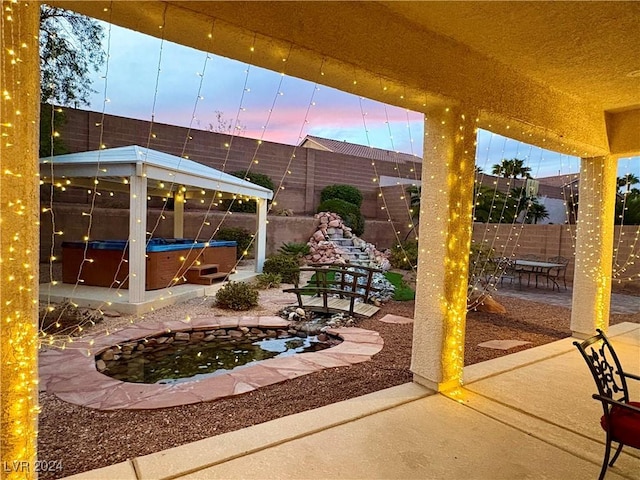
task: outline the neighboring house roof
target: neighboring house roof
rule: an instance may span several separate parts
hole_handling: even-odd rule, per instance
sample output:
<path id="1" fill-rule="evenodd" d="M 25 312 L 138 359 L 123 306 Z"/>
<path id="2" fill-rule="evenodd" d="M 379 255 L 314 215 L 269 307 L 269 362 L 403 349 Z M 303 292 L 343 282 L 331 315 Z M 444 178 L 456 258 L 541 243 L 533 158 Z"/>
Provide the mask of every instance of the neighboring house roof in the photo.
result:
<path id="1" fill-rule="evenodd" d="M 579 181 L 579 173 L 570 173 L 561 175 L 537 178 L 537 179 L 541 185 L 551 186 L 558 187 L 567 187 L 572 186 L 576 187 Z"/>
<path id="2" fill-rule="evenodd" d="M 422 162 L 422 158 L 418 156 L 404 153 L 391 151 L 342 141 L 307 135 L 300 144 L 302 147 L 328 151 L 336 153 L 360 157 L 375 160 L 397 162 L 401 163 L 408 162 Z"/>

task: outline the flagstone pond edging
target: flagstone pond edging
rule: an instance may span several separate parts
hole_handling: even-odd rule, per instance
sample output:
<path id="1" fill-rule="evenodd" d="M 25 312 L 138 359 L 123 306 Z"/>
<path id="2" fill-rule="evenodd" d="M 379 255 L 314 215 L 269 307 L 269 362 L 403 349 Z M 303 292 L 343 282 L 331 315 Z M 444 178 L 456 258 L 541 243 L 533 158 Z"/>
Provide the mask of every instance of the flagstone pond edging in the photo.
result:
<path id="1" fill-rule="evenodd" d="M 172 321 L 159 323 L 139 324 L 105 335 L 86 337 L 70 344 L 63 350 L 53 349 L 42 351 L 39 357 L 39 390 L 55 394 L 59 398 L 70 403 L 101 410 L 136 409 L 155 409 L 202 402 L 244 393 L 269 385 L 330 368 L 351 365 L 369 360 L 382 349 L 384 341 L 377 332 L 354 327 L 330 329 L 325 333 L 339 337 L 343 341 L 339 345 L 317 352 L 308 352 L 285 357 L 264 360 L 230 372 L 203 379 L 170 384 L 147 384 L 123 382 L 98 372 L 96 365 L 96 356 L 116 345 L 173 332 L 202 332 L 219 329 L 287 329 L 290 323 L 280 317 L 274 316 L 216 317 L 197 317 L 189 321 Z"/>

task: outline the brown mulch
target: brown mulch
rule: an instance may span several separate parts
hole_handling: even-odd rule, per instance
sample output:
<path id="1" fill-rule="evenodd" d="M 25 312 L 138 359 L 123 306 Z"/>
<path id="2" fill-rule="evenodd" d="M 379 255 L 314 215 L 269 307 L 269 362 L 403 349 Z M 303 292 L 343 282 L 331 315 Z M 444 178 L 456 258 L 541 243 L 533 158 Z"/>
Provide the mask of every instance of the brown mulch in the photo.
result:
<path id="1" fill-rule="evenodd" d="M 144 455 L 322 406 L 412 381 L 410 366 L 412 334 L 412 325 L 385 324 L 377 320 L 387 313 L 413 317 L 414 302 L 389 302 L 375 317 L 357 323 L 360 327 L 378 331 L 384 339 L 384 349 L 370 361 L 348 367 L 333 368 L 240 395 L 210 402 L 156 410 L 104 412 L 66 403 L 51 394 L 41 393 L 40 398 L 38 456 L 40 461 L 60 461 L 64 467 L 63 472 L 39 474 L 41 479 L 54 479 L 121 462 L 129 458 Z M 566 308 L 535 303 L 503 296 L 499 301 L 507 308 L 508 314 L 500 315 L 472 312 L 467 315 L 465 365 L 487 360 L 569 336 L 570 311 Z M 512 349 L 507 352 L 478 347 L 478 343 L 496 339 L 514 339 L 528 341 L 532 344 Z M 612 315 L 612 324 L 624 321 L 640 322 L 640 315 Z"/>

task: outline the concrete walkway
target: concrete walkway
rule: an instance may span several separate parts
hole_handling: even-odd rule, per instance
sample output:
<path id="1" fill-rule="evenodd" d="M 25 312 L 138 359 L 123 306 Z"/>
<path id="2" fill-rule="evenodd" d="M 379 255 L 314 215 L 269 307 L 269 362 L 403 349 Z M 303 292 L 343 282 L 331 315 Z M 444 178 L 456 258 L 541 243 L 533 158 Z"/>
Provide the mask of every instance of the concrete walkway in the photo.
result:
<path id="1" fill-rule="evenodd" d="M 142 457 L 68 478 L 73 479 L 164 479 L 265 478 L 274 479 L 301 478 L 480 479 L 597 479 L 604 450 L 604 435 L 599 426 L 601 406 L 590 397 L 595 388 L 586 366 L 568 338 L 465 368 L 465 387 L 444 395 L 431 392 L 415 384 L 407 384 Z M 609 333 L 623 362 L 631 370 L 640 371 L 640 325 L 625 323 L 612 326 Z M 625 448 L 615 467 L 608 472 L 607 479 L 640 479 L 640 450 Z M 640 385 L 636 385 L 632 396 L 640 398 Z"/>
<path id="2" fill-rule="evenodd" d="M 503 296 L 514 297 L 535 302 L 561 306 L 568 308 L 572 308 L 572 299 L 573 293 L 571 287 L 566 290 L 552 290 L 548 288 L 541 288 L 527 287 L 519 288 L 515 286 L 504 285 L 497 290 L 494 295 L 498 297 Z M 615 314 L 634 314 L 640 312 L 640 297 L 636 296 L 612 293 L 610 313 Z"/>

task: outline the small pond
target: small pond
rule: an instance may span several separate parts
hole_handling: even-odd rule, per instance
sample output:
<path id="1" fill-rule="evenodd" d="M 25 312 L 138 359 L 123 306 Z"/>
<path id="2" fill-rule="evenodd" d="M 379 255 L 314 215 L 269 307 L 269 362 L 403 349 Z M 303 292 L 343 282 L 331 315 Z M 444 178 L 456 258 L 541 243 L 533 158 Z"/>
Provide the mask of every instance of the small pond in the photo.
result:
<path id="1" fill-rule="evenodd" d="M 253 333 L 237 337 L 208 335 L 205 340 L 195 332 L 176 332 L 174 336 L 166 336 L 142 340 L 138 342 L 115 346 L 95 358 L 97 369 L 110 377 L 127 382 L 153 384 L 168 384 L 196 380 L 227 373 L 237 368 L 267 359 L 323 350 L 340 343 L 340 339 L 324 334 L 309 336 L 297 336 L 280 331 L 277 337 L 269 333 L 255 334 L 256 328 Z"/>

